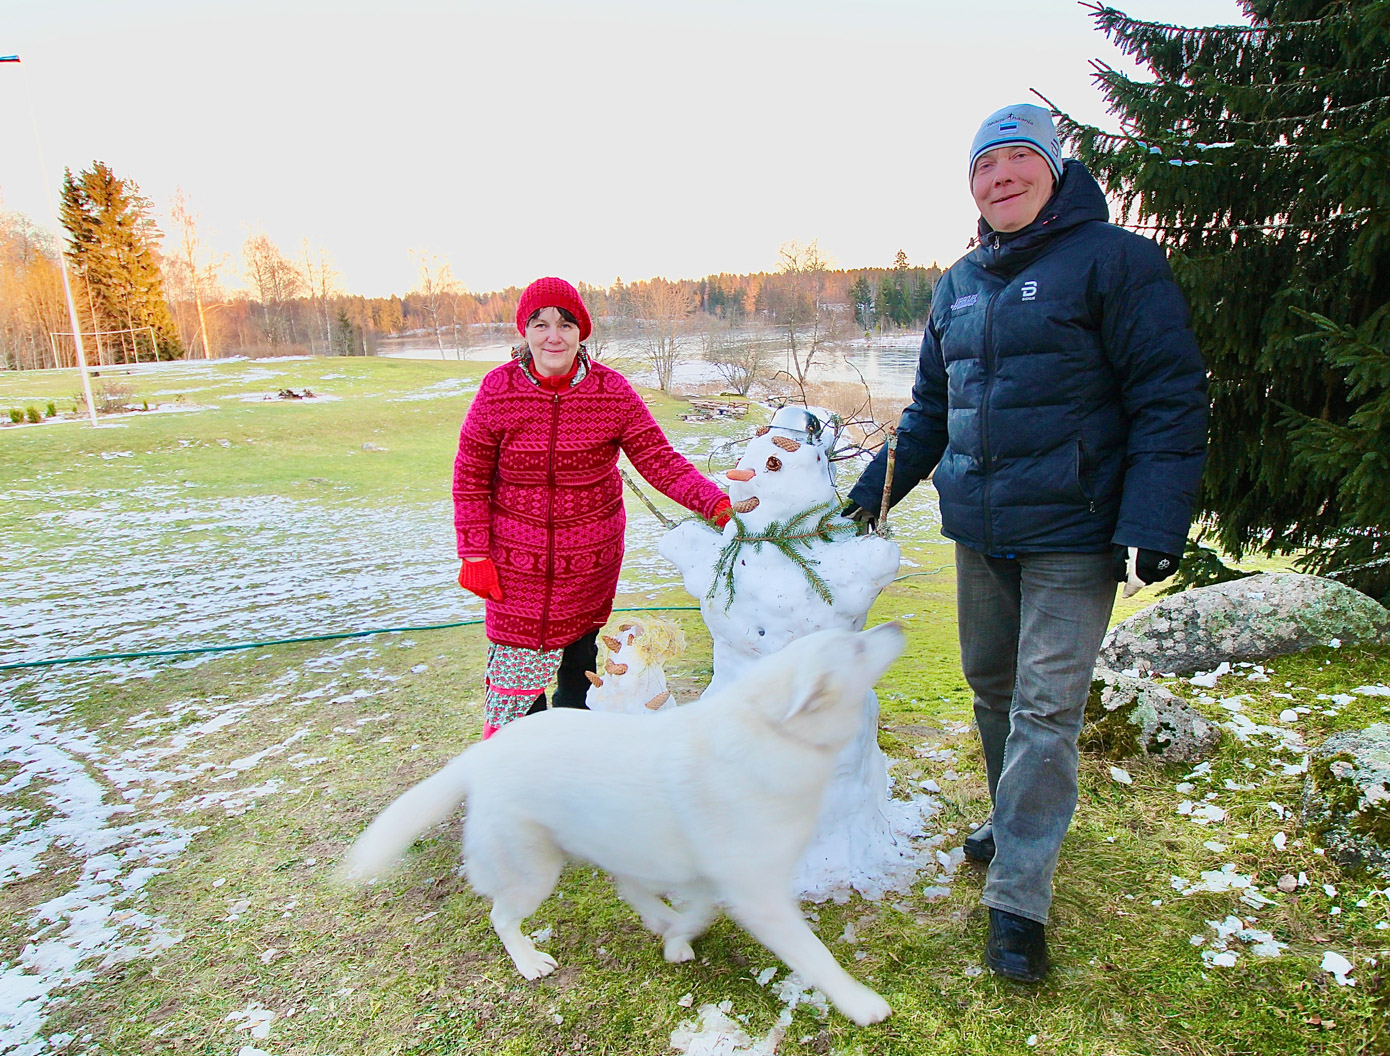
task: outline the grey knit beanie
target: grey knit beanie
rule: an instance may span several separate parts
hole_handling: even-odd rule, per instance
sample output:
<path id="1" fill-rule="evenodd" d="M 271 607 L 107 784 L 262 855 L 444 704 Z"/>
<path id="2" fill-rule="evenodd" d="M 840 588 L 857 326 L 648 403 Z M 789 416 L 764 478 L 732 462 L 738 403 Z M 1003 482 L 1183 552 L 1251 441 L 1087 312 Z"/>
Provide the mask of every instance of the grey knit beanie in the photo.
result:
<path id="1" fill-rule="evenodd" d="M 1062 177 L 1061 145 L 1049 111 L 1037 105 L 1021 103 L 998 110 L 985 119 L 973 140 L 970 153 L 968 175 L 973 180 L 974 165 L 981 154 L 1001 146 L 1020 144 L 1035 149 L 1047 162 L 1058 182 Z"/>

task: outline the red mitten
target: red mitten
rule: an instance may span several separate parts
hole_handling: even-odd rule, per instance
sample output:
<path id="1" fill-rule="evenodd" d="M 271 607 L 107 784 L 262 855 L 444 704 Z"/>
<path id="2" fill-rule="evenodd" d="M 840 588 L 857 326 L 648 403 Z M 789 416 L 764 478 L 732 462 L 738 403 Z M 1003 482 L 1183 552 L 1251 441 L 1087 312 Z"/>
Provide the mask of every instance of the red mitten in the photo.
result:
<path id="1" fill-rule="evenodd" d="M 731 517 L 732 508 L 730 499 L 725 495 L 717 504 L 711 516 L 711 520 L 715 523 L 716 527 L 721 529 L 727 524 Z"/>
<path id="2" fill-rule="evenodd" d="M 497 576 L 496 568 L 489 557 L 476 561 L 462 560 L 458 581 L 460 586 L 482 598 L 500 602 L 504 600 Z"/>

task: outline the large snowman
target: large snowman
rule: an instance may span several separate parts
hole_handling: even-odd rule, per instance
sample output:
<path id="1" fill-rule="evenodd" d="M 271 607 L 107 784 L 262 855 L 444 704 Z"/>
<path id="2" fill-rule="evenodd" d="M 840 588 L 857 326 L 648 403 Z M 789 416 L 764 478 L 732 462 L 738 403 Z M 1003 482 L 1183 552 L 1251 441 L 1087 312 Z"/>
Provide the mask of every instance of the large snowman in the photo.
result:
<path id="1" fill-rule="evenodd" d="M 713 640 L 714 675 L 706 695 L 736 683 L 742 671 L 758 658 L 776 652 L 795 639 L 824 628 L 863 629 L 871 604 L 900 568 L 898 545 L 879 535 L 855 536 L 838 516 L 821 520 L 837 509 L 830 454 L 836 437 L 823 425 L 831 416 L 817 408 L 784 407 L 746 446 L 735 469 L 728 471 L 729 493 L 738 514 L 720 533 L 697 521 L 682 522 L 662 539 L 658 551 L 680 569 L 687 590 L 698 599 Z M 877 743 L 878 701 L 871 690 L 865 700 L 859 734 L 841 753 L 823 803 L 816 835 L 797 870 L 797 890 L 811 898 L 825 897 L 854 887 L 869 895 L 891 885 L 912 864 L 906 836 L 921 830 L 922 805 L 889 800 L 886 761 Z M 803 561 L 788 556 L 783 547 L 790 547 Z"/>

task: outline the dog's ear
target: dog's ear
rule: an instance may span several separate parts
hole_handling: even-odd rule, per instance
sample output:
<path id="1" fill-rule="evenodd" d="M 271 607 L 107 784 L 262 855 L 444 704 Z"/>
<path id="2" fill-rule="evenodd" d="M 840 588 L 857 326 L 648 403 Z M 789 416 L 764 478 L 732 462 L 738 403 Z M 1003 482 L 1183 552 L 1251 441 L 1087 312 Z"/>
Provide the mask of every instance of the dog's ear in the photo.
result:
<path id="1" fill-rule="evenodd" d="M 800 713 L 817 710 L 833 695 L 833 680 L 829 673 L 821 672 L 810 680 L 799 680 L 789 705 L 782 717 L 782 723 L 788 722 Z"/>

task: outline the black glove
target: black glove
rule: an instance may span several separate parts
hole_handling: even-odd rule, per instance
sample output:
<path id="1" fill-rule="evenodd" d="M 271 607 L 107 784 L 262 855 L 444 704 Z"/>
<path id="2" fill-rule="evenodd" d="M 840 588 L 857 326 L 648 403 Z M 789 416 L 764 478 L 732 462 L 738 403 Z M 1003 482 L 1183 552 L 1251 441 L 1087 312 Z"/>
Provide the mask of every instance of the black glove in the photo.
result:
<path id="1" fill-rule="evenodd" d="M 875 531 L 877 527 L 878 515 L 867 510 L 851 502 L 841 513 L 842 517 L 852 521 L 869 531 Z"/>
<path id="2" fill-rule="evenodd" d="M 1144 584 L 1150 584 L 1169 578 L 1177 571 L 1180 560 L 1178 556 L 1144 548 L 1129 548 L 1116 544 L 1112 551 L 1112 573 L 1117 582 L 1126 582 L 1130 581 L 1129 570 L 1129 558 L 1132 551 L 1134 555 L 1134 576 Z"/>

